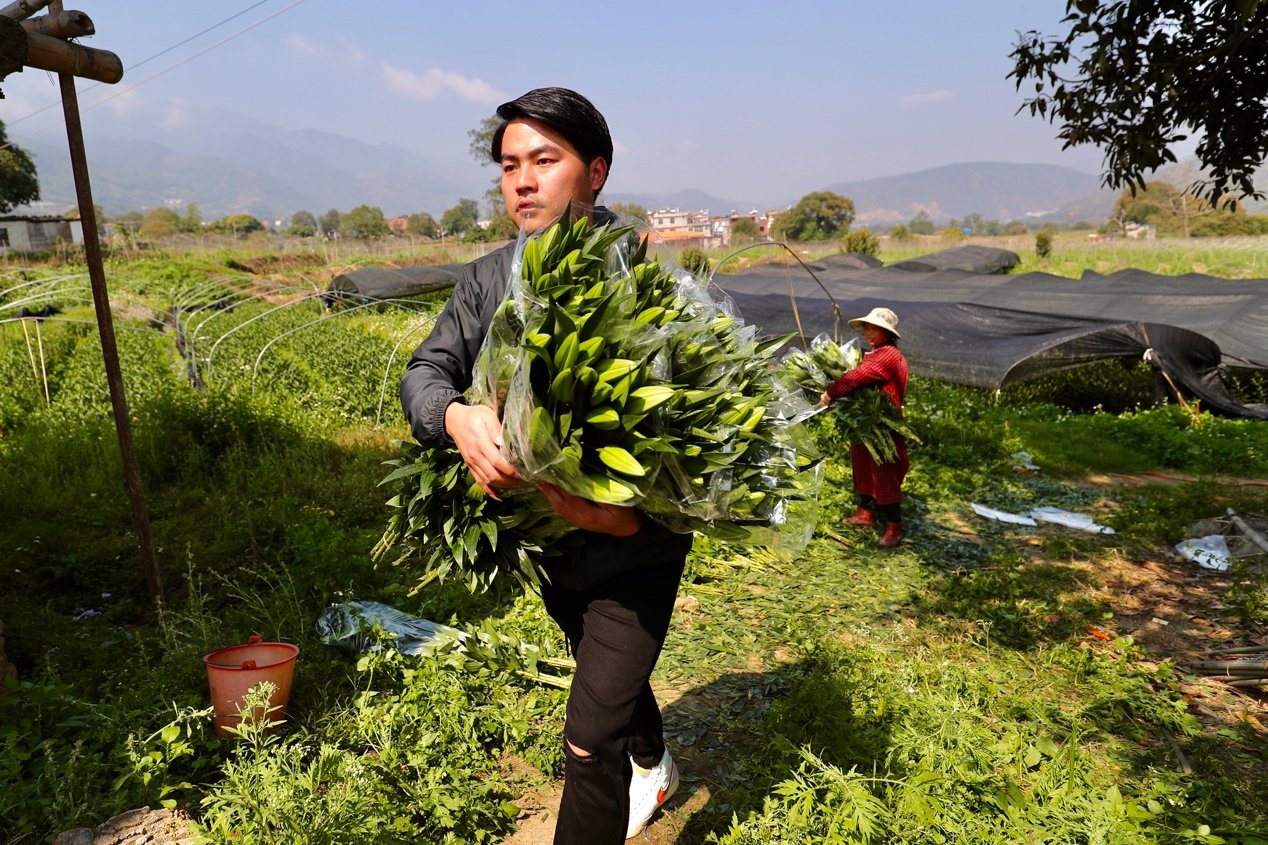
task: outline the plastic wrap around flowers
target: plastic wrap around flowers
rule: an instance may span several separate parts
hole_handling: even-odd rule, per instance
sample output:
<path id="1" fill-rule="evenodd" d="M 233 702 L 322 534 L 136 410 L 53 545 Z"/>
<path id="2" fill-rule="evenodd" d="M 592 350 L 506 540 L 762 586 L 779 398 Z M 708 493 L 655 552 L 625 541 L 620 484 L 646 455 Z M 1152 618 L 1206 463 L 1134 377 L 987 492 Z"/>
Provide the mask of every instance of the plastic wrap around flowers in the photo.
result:
<path id="1" fill-rule="evenodd" d="M 548 482 L 593 501 L 637 507 L 674 531 L 695 531 L 727 539 L 801 548 L 814 530 L 821 473 L 814 441 L 796 421 L 811 407 L 804 397 L 775 378 L 771 358 L 783 340 L 761 342 L 724 296 L 713 296 L 704 281 L 647 256 L 647 243 L 632 225 L 602 224 L 568 215 L 533 238 L 520 235 L 505 299 L 495 315 L 475 368 L 474 398 L 500 411 L 505 454 L 529 482 Z"/>

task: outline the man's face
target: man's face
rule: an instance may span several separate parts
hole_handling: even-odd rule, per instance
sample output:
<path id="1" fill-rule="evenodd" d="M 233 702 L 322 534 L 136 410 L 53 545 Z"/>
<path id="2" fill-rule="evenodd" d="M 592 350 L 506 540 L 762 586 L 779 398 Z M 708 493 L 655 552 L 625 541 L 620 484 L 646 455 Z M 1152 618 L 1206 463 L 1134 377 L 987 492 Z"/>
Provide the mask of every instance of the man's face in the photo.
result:
<path id="1" fill-rule="evenodd" d="M 545 227 L 561 216 L 570 202 L 592 204 L 606 177 L 607 163 L 600 157 L 587 165 L 573 146 L 555 131 L 538 121 L 530 119 L 517 119 L 510 122 L 504 130 L 501 147 L 501 189 L 508 214 L 519 227 L 530 233 Z"/>

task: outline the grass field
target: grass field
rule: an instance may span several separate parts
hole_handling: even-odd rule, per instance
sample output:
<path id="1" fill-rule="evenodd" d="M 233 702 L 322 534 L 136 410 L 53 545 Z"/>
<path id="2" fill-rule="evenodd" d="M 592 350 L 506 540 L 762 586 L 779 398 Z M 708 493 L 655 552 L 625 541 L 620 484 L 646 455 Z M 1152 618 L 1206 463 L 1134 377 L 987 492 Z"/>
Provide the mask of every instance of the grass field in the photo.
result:
<path id="1" fill-rule="evenodd" d="M 361 309 L 333 318 L 311 294 L 351 265 L 467 261 L 472 252 L 429 245 L 426 253 L 341 247 L 338 256 L 318 249 L 182 249 L 111 259 L 109 271 L 125 378 L 165 592 L 161 610 L 150 604 L 124 489 L 83 268 L 68 262 L 0 269 L 0 320 L 21 296 L 59 305 L 61 321 L 0 324 L 0 620 L 19 681 L 0 701 L 0 844 L 37 843 L 135 807 L 173 807 L 190 816 L 201 842 L 496 843 L 543 813 L 559 783 L 564 692 L 508 671 L 497 656 L 353 654 L 320 642 L 312 625 L 330 604 L 368 598 L 430 620 L 536 644 L 546 656 L 564 657 L 562 641 L 533 594 L 471 594 L 454 582 L 411 593 L 416 573 L 369 560 L 388 513 L 378 483 L 406 430 L 393 391 L 400 367 L 441 298 Z M 922 440 L 907 487 L 909 541 L 891 553 L 839 522 L 851 506 L 845 445 L 828 423 L 816 432 L 829 457 L 818 531 L 797 559 L 697 539 L 666 650 L 654 678 L 685 785 L 644 840 L 657 843 L 1268 843 L 1263 784 L 1268 781 L 1268 707 L 1263 690 L 1236 689 L 1185 668 L 1204 648 L 1260 642 L 1268 635 L 1268 571 L 1251 563 L 1213 574 L 1168 553 L 1196 522 L 1225 512 L 1268 515 L 1268 425 L 1169 408 L 1137 408 L 1138 373 L 1087 371 L 1003 396 L 913 378 L 907 416 Z M 236 744 L 212 734 L 202 654 L 254 635 L 301 646 L 287 720 L 275 734 L 252 729 Z M 988 241 L 1022 254 L 1022 268 L 1073 276 L 1131 266 L 1158 272 L 1268 278 L 1264 241 L 1097 243 L 1062 235 L 1046 263 L 1034 258 L 1033 239 Z M 1014 512 L 1045 504 L 1087 514 L 1116 533 L 1098 535 L 1052 525 L 1031 529 L 976 518 L 970 502 Z M 171 328 L 157 325 L 173 306 L 208 388 L 194 390 Z M 934 241 L 881 249 L 886 262 L 929 251 Z M 1018 472 L 1017 451 L 1027 451 L 1041 471 Z"/>

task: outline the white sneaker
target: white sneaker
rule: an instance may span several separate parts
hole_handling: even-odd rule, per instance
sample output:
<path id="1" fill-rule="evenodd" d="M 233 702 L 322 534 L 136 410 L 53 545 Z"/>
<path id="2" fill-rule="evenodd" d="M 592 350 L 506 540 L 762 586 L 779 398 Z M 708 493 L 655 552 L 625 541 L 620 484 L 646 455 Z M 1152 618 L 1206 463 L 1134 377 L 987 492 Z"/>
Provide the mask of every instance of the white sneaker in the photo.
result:
<path id="1" fill-rule="evenodd" d="M 629 820 L 626 839 L 635 837 L 645 829 L 653 814 L 666 800 L 674 794 L 679 784 L 679 773 L 667 747 L 659 764 L 651 770 L 642 770 L 635 764 L 633 771 L 630 788 L 630 801 Z"/>

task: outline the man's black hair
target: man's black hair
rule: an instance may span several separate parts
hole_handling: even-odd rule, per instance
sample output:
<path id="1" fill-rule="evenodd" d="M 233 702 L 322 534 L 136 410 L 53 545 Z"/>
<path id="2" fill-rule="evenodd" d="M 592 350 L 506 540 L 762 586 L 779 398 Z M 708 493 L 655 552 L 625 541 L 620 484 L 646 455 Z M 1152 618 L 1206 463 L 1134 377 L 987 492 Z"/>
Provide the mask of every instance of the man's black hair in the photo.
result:
<path id="1" fill-rule="evenodd" d="M 491 139 L 491 159 L 496 164 L 500 164 L 502 139 L 507 125 L 514 119 L 530 119 L 537 120 L 561 135 L 576 149 L 587 166 L 596 158 L 604 158 L 610 173 L 613 151 L 613 146 L 607 123 L 603 116 L 587 98 L 572 90 L 558 87 L 547 87 L 534 89 L 498 107 L 495 114 L 503 120 Z"/>

